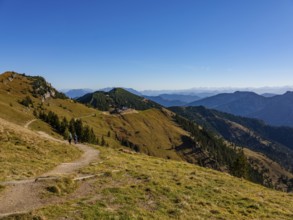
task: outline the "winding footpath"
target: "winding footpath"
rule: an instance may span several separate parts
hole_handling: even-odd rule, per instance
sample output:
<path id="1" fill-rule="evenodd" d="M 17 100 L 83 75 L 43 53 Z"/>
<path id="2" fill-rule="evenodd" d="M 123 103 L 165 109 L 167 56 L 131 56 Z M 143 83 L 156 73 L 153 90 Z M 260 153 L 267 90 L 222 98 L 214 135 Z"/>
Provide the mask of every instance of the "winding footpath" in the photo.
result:
<path id="1" fill-rule="evenodd" d="M 83 151 L 83 155 L 78 159 L 69 163 L 63 163 L 56 167 L 52 170 L 37 177 L 33 179 L 22 180 L 16 181 L 9 181 L 0 183 L 2 185 L 6 186 L 5 190 L 0 194 L 0 218 L 14 214 L 22 213 L 26 213 L 38 208 L 48 205 L 57 203 L 63 200 L 59 198 L 41 198 L 39 193 L 43 190 L 46 179 L 56 179 L 61 176 L 72 174 L 76 176 L 75 180 L 86 179 L 92 176 L 79 176 L 77 172 L 79 169 L 86 166 L 92 162 L 98 159 L 99 151 L 93 148 L 83 144 L 76 144 L 75 146 L 82 151 Z M 38 132 L 42 138 L 51 140 L 62 143 L 67 143 L 66 141 L 58 140 L 43 132 Z M 34 119 L 25 124 L 24 127 L 28 128 L 30 124 L 34 122 L 37 119 Z"/>

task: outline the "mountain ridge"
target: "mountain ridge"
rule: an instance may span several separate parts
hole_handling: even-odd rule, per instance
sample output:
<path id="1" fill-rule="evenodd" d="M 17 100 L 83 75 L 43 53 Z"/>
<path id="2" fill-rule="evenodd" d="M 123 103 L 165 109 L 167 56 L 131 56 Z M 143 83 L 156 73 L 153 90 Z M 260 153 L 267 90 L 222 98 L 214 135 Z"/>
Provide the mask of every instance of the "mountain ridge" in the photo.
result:
<path id="1" fill-rule="evenodd" d="M 282 95 L 278 95 L 270 97 L 264 97 L 255 93 L 247 92 L 240 92 L 220 94 L 187 104 L 186 106 L 204 106 L 208 108 L 214 109 L 236 115 L 260 119 L 271 125 L 280 126 L 293 126 L 293 114 L 290 113 L 293 111 L 293 97 L 292 92 L 289 91 Z"/>
<path id="2" fill-rule="evenodd" d="M 158 104 L 152 101 L 140 96 L 138 96 L 130 92 L 129 92 L 122 88 L 114 88 L 108 92 L 98 91 L 91 93 L 89 93 L 77 99 L 76 100 L 81 103 L 90 105 L 97 109 L 105 111 L 117 109 L 121 109 L 125 107 L 130 108 L 137 110 L 146 110 L 152 108 L 160 108 L 162 107 Z"/>
<path id="3" fill-rule="evenodd" d="M 160 104 L 165 107 L 178 106 L 183 106 L 191 102 L 201 99 L 201 98 L 195 95 L 191 95 L 175 94 L 161 94 L 157 96 L 143 96 L 146 98 L 156 102 Z"/>

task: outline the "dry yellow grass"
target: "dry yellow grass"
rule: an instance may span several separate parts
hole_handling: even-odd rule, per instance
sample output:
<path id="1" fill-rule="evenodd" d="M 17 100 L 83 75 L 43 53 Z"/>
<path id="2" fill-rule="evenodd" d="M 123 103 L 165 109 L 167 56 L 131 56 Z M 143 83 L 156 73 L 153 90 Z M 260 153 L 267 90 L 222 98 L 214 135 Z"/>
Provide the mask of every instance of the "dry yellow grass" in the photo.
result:
<path id="1" fill-rule="evenodd" d="M 188 133 L 183 130 L 174 123 L 173 123 L 169 114 L 165 114 L 158 110 L 153 109 L 139 112 L 135 111 L 131 113 L 123 115 L 109 115 L 92 108 L 87 107 L 72 100 L 65 100 L 48 98 L 43 104 L 40 98 L 35 98 L 30 96 L 33 101 L 35 107 L 42 105 L 47 111 L 51 110 L 61 117 L 65 117 L 69 120 L 72 118 L 82 118 L 83 123 L 88 125 L 93 128 L 95 133 L 100 139 L 104 138 L 109 146 L 116 148 L 121 147 L 121 143 L 116 138 L 116 134 L 120 137 L 125 137 L 134 144 L 138 145 L 141 151 L 150 155 L 179 160 L 182 158 L 175 152 L 173 148 L 182 144 L 182 136 L 188 136 Z M 27 108 L 17 102 L 28 95 L 31 88 L 31 81 L 21 75 L 16 75 L 12 82 L 7 79 L 12 76 L 12 72 L 0 75 L 0 106 L 2 106 L 0 113 L 0 117 L 21 125 L 34 118 L 32 108 Z M 32 128 L 36 130 L 41 130 L 52 135 L 56 135 L 51 128 L 40 122 L 32 123 Z"/>
<path id="2" fill-rule="evenodd" d="M 229 175 L 183 162 L 150 157 L 142 154 L 131 154 L 108 148 L 99 148 L 101 155 L 100 163 L 90 165 L 81 171 L 86 174 L 95 174 L 99 176 L 87 183 L 92 193 L 78 199 L 69 200 L 65 203 L 46 207 L 35 212 L 35 216 L 43 216 L 48 219 L 60 219 L 64 218 L 75 219 L 194 219 L 273 219 L 293 219 L 293 195 L 272 190 Z"/>
<path id="3" fill-rule="evenodd" d="M 98 175 L 94 179 L 86 181 L 93 193 L 73 200 L 69 197 L 67 202 L 58 205 L 50 206 L 34 212 L 35 216 L 43 216 L 47 219 L 60 219 L 64 218 L 75 219 L 293 219 L 293 195 L 268 189 L 241 179 L 234 178 L 229 175 L 183 162 L 156 158 L 140 154 L 131 154 L 109 148 L 98 148 L 101 152 L 101 163 L 92 164 L 83 169 L 81 173 Z M 12 81 L 7 81 L 8 74 L 0 75 L 0 117 L 8 120 L 0 119 L 0 179 L 4 180 L 28 178 L 44 172 L 62 162 L 69 161 L 79 156 L 80 152 L 66 145 L 56 143 L 41 138 L 34 132 L 12 123 L 23 125 L 29 120 L 34 118 L 31 110 L 20 105 L 18 101 L 27 95 L 30 88 L 29 81 L 23 80 L 20 76 Z M 47 110 L 51 110 L 69 119 L 83 117 L 84 123 L 92 126 L 99 137 L 104 136 L 111 147 L 117 148 L 121 144 L 114 138 L 114 133 L 125 134 L 133 142 L 143 146 L 143 152 L 157 156 L 174 158 L 180 160 L 179 156 L 170 149 L 170 145 L 176 146 L 182 143 L 181 136 L 188 134 L 171 121 L 169 116 L 157 110 L 150 110 L 121 116 L 104 114 L 96 110 L 68 100 L 49 99 L 43 105 Z M 38 121 L 31 125 L 31 129 L 53 133 L 52 129 L 44 123 Z M 30 219 L 33 215 L 27 214 L 19 218 Z M 40 103 L 40 99 L 33 98 L 34 104 Z M 110 137 L 106 136 L 110 130 Z"/>
<path id="4" fill-rule="evenodd" d="M 82 154 L 75 147 L 65 144 L 57 143 L 49 140 L 43 139 L 38 134 L 34 132 L 0 118 L 0 181 L 22 179 L 36 176 L 45 172 L 51 169 L 62 162 L 67 162 L 77 158 Z"/>
<path id="5" fill-rule="evenodd" d="M 180 156 L 175 151 L 172 147 L 178 146 L 182 144 L 182 136 L 188 136 L 189 134 L 172 121 L 170 116 L 166 115 L 159 110 L 155 109 L 146 110 L 123 115 L 110 115 L 85 106 L 77 103 L 73 105 L 72 103 L 67 100 L 49 100 L 46 109 L 56 112 L 61 116 L 69 119 L 73 117 L 77 118 L 81 117 L 84 124 L 86 124 L 93 128 L 97 136 L 101 139 L 102 135 L 110 147 L 121 147 L 120 142 L 116 140 L 115 134 L 121 137 L 127 137 L 128 140 L 140 147 L 140 151 L 150 155 L 179 160 L 181 160 Z M 76 114 L 75 109 L 80 113 Z M 110 131 L 110 137 L 107 136 Z"/>
<path id="6" fill-rule="evenodd" d="M 0 117 L 9 121 L 22 125 L 33 118 L 32 114 L 32 110 L 18 103 L 25 97 L 30 94 L 31 87 L 30 82 L 28 79 L 20 75 L 16 75 L 11 82 L 9 79 L 12 75 L 12 73 L 8 72 L 0 75 Z M 31 98 L 36 101 L 38 99 Z"/>

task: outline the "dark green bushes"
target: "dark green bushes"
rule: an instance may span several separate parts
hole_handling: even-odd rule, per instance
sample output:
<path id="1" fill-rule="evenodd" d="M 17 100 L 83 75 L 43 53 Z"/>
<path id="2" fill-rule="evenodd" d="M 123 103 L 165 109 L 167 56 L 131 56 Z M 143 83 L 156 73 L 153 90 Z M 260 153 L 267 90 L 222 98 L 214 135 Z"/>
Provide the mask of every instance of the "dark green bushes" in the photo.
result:
<path id="1" fill-rule="evenodd" d="M 91 128 L 87 125 L 83 125 L 81 119 L 76 119 L 72 118 L 69 122 L 64 116 L 61 121 L 57 114 L 51 111 L 50 110 L 47 114 L 43 111 L 37 114 L 38 117 L 42 120 L 51 125 L 54 130 L 58 133 L 64 136 L 65 139 L 67 139 L 70 131 L 72 135 L 76 134 L 79 142 L 85 142 L 94 144 L 98 144 L 98 140 L 92 128 Z"/>
<path id="2" fill-rule="evenodd" d="M 28 96 L 26 96 L 23 100 L 19 101 L 19 103 L 27 107 L 33 107 L 33 103 L 31 98 Z"/>

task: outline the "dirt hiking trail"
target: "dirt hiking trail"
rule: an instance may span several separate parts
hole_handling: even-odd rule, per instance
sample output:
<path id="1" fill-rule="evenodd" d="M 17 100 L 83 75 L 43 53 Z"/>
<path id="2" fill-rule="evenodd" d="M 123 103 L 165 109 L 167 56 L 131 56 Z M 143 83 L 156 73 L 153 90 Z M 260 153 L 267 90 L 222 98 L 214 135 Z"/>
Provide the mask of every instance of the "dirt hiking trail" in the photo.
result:
<path id="1" fill-rule="evenodd" d="M 41 198 L 40 194 L 44 189 L 46 179 L 56 179 L 61 176 L 73 174 L 77 177 L 73 180 L 77 180 L 86 179 L 92 176 L 82 176 L 78 175 L 77 170 L 85 166 L 98 159 L 99 151 L 93 148 L 83 144 L 77 144 L 73 146 L 75 146 L 82 151 L 83 151 L 83 155 L 78 159 L 69 163 L 63 163 L 59 165 L 52 170 L 32 179 L 13 181 L 1 182 L 0 184 L 5 186 L 5 190 L 0 194 L 0 218 L 14 214 L 22 213 L 26 213 L 38 208 L 42 207 L 46 205 L 55 204 L 63 201 L 65 198 L 52 197 L 50 198 Z M 64 143 L 68 142 L 56 139 L 47 134 L 43 132 L 38 132 L 42 138 L 49 139 L 54 141 Z M 30 124 L 34 122 L 37 119 L 34 119 L 25 124 L 24 127 L 28 128 Z"/>

